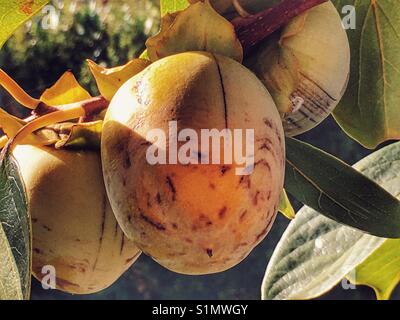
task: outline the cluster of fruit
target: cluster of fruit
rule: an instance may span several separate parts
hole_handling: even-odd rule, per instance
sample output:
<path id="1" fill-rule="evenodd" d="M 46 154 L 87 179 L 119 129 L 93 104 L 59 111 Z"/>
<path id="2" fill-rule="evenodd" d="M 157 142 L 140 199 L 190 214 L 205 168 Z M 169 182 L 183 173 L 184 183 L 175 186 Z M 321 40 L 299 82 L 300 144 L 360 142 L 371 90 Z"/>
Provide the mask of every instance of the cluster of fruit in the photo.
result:
<path id="1" fill-rule="evenodd" d="M 0 73 L 0 81 L 18 101 L 34 110 L 30 118 L 22 120 L 8 116 L 0 117 L 6 136 L 2 138 L 3 156 L 13 155 L 18 164 L 26 189 L 33 236 L 33 274 L 41 280 L 43 266 L 52 265 L 57 270 L 57 289 L 79 294 L 96 292 L 111 285 L 143 252 L 165 267 L 175 272 L 195 275 L 219 272 L 229 269 L 242 261 L 267 234 L 275 218 L 283 186 L 285 166 L 285 135 L 296 135 L 312 128 L 329 115 L 342 96 L 349 75 L 349 46 L 339 16 L 332 3 L 326 2 L 299 15 L 267 39 L 241 63 L 218 53 L 187 50 L 153 61 L 137 59 L 122 67 L 106 69 L 89 62 L 103 96 L 57 106 L 28 96 L 4 73 Z M 180 129 L 189 128 L 199 133 L 202 129 L 254 129 L 254 167 L 250 175 L 236 175 L 237 164 L 150 164 L 146 157 L 147 150 L 154 142 L 146 138 L 149 130 L 156 128 L 168 132 L 170 121 L 175 121 Z M 101 152 L 83 147 L 77 150 L 55 142 L 53 134 L 71 136 L 77 126 L 91 125 L 101 121 Z M 214 6 L 221 14 L 232 15 L 232 7 L 215 1 Z M 234 6 L 242 15 L 253 7 L 242 8 L 235 0 Z M 261 10 L 259 1 L 253 1 L 254 7 Z M 263 1 L 266 8 L 271 1 Z"/>

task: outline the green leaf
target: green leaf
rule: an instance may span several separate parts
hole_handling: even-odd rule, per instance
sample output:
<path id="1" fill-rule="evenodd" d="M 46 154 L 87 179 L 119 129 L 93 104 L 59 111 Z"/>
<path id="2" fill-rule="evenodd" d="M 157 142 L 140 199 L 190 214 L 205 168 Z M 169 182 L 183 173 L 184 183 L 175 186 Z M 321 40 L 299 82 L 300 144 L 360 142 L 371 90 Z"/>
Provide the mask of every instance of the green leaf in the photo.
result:
<path id="1" fill-rule="evenodd" d="M 388 300 L 398 284 L 400 280 L 400 239 L 388 239 L 375 251 L 362 263 L 352 272 L 348 276 L 350 281 L 358 285 L 366 285 L 372 287 L 376 294 L 378 300 Z"/>
<path id="2" fill-rule="evenodd" d="M 311 208 L 304 206 L 296 215 L 295 219 L 290 223 L 277 246 L 267 268 L 262 287 L 262 295 L 264 299 L 309 299 L 317 297 L 331 289 L 345 276 L 385 242 L 385 239 L 372 236 L 350 227 L 345 226 L 320 214 Z M 396 143 L 380 150 L 365 158 L 355 165 L 355 169 L 378 183 L 390 193 L 400 198 L 400 143 Z"/>
<path id="3" fill-rule="evenodd" d="M 103 122 L 104 121 L 100 120 L 90 122 L 74 124 L 67 124 L 67 128 L 64 128 L 60 131 L 66 130 L 67 134 L 61 136 L 61 138 L 55 145 L 56 148 L 62 148 L 66 147 L 74 149 L 89 149 L 100 150 L 101 134 L 102 132 Z"/>
<path id="4" fill-rule="evenodd" d="M 150 60 L 150 57 L 148 56 L 148 52 L 146 48 L 140 55 L 139 58 L 142 59 L 146 60 Z"/>
<path id="5" fill-rule="evenodd" d="M 28 213 L 24 185 L 20 176 L 18 167 L 14 159 L 8 153 L 4 153 L 0 165 L 0 259 L 0 288 L 0 299 L 29 299 L 30 294 L 31 272 L 31 238 L 30 234 L 31 228 Z"/>
<path id="6" fill-rule="evenodd" d="M 285 184 L 285 189 L 298 200 L 324 215 L 343 224 L 357 228 L 372 235 L 389 238 L 400 238 L 400 202 L 393 196 L 377 184 L 343 162 L 329 154 L 310 145 L 292 138 L 287 138 L 287 160 Z"/>
<path id="7" fill-rule="evenodd" d="M 367 148 L 373 149 L 382 142 L 392 139 L 400 139 L 400 114 L 399 110 L 400 98 L 399 92 L 400 82 L 400 14 L 397 1 L 371 1 L 335 0 L 334 2 L 340 13 L 345 5 L 351 5 L 355 7 L 356 19 L 356 28 L 347 30 L 350 43 L 352 60 L 349 86 L 347 91 L 334 113 L 335 118 L 344 131 Z"/>
<path id="8" fill-rule="evenodd" d="M 17 266 L 14 259 L 11 248 L 6 235 L 1 224 L 0 225 L 0 250 L 1 254 L 0 265 L 0 300 L 22 300 L 23 297 L 20 279 Z"/>
<path id="9" fill-rule="evenodd" d="M 28 20 L 37 12 L 47 3 L 50 2 L 47 0 L 0 0 L 0 49 L 6 41 L 19 26 Z"/>
<path id="10" fill-rule="evenodd" d="M 189 2 L 186 0 L 160 0 L 160 5 L 161 17 L 162 17 L 167 14 L 174 13 L 178 11 L 183 10 L 189 6 Z"/>
<path id="11" fill-rule="evenodd" d="M 291 220 L 295 218 L 295 212 L 292 206 L 285 190 L 283 190 L 281 194 L 279 206 L 279 212 L 280 212 L 289 219 L 291 219 Z"/>

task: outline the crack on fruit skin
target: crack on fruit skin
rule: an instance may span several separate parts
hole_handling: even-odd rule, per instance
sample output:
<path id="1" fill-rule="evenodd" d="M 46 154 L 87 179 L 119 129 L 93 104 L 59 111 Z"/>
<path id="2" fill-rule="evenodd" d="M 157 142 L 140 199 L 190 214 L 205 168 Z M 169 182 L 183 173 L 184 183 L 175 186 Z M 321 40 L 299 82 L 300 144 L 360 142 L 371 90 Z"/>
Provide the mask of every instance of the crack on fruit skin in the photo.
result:
<path id="1" fill-rule="evenodd" d="M 125 263 L 128 264 L 135 260 L 140 256 L 141 252 L 139 251 L 137 254 L 130 258 L 126 259 Z"/>
<path id="2" fill-rule="evenodd" d="M 119 226 L 117 221 L 115 222 L 114 233 L 114 237 L 115 239 L 118 233 L 118 228 Z"/>
<path id="3" fill-rule="evenodd" d="M 241 176 L 240 180 L 239 181 L 239 185 L 246 184 L 246 187 L 249 189 L 251 189 L 251 180 L 250 176 Z"/>
<path id="4" fill-rule="evenodd" d="M 131 163 L 130 156 L 128 152 L 125 152 L 125 154 L 123 164 L 124 169 L 128 170 L 132 165 Z"/>
<path id="5" fill-rule="evenodd" d="M 57 287 L 58 287 L 65 290 L 69 287 L 81 288 L 80 287 L 79 285 L 64 279 L 57 277 L 56 278 Z"/>
<path id="6" fill-rule="evenodd" d="M 156 222 L 151 219 L 142 212 L 140 214 L 140 218 L 147 223 L 155 228 L 160 231 L 165 231 L 166 229 L 166 228 L 162 223 L 158 222 Z"/>
<path id="7" fill-rule="evenodd" d="M 215 55 L 212 55 L 216 64 L 219 77 L 220 81 L 221 88 L 223 97 L 224 115 L 225 124 L 225 128 L 228 128 L 228 107 L 226 99 L 226 93 L 223 78 L 222 71 L 220 67 L 217 59 Z"/>
<path id="8" fill-rule="evenodd" d="M 302 73 L 298 88 L 294 91 L 290 97 L 293 104 L 296 98 L 301 97 L 304 101 L 302 105 L 302 108 L 295 112 L 287 114 L 284 118 L 283 124 L 287 135 L 289 136 L 293 136 L 310 129 L 320 123 L 324 119 L 328 117 L 337 103 L 337 99 L 332 96 L 324 89 L 314 81 Z M 311 123 L 307 123 L 308 120 Z"/>
<path id="9" fill-rule="evenodd" d="M 122 232 L 121 244 L 120 249 L 120 255 L 122 255 L 125 244 L 125 234 Z"/>
<path id="10" fill-rule="evenodd" d="M 173 201 L 177 200 L 176 199 L 176 189 L 172 180 L 170 176 L 167 176 L 166 178 L 166 182 L 173 195 L 172 198 Z"/>
<path id="11" fill-rule="evenodd" d="M 161 204 L 162 202 L 160 193 L 158 192 L 156 196 L 156 200 L 158 204 Z"/>
<path id="12" fill-rule="evenodd" d="M 242 223 L 247 214 L 248 210 L 244 210 L 241 214 L 239 218 L 240 223 Z"/>
<path id="13" fill-rule="evenodd" d="M 254 163 L 254 167 L 257 167 L 258 165 L 262 165 L 267 168 L 268 171 L 271 172 L 272 172 L 271 168 L 269 164 L 265 159 L 261 159 Z"/>
<path id="14" fill-rule="evenodd" d="M 95 270 L 98 262 L 99 256 L 101 251 L 104 234 L 105 228 L 106 214 L 107 206 L 107 202 L 108 200 L 106 194 L 103 195 L 102 212 L 102 216 L 99 241 L 99 245 L 95 260 L 92 268 L 93 272 Z"/>
<path id="15" fill-rule="evenodd" d="M 269 230 L 271 225 L 275 219 L 274 220 L 275 216 L 276 215 L 272 215 L 269 220 L 265 228 L 256 236 L 256 240 L 255 243 L 257 243 L 267 234 Z"/>

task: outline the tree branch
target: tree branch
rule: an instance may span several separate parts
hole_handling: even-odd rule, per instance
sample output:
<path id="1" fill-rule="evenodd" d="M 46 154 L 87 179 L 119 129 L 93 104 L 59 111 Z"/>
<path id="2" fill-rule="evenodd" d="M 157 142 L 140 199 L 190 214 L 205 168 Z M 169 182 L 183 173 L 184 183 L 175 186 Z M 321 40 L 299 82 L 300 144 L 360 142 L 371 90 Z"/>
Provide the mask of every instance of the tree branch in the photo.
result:
<path id="1" fill-rule="evenodd" d="M 270 35 L 292 20 L 293 18 L 316 6 L 328 1 L 329 0 L 283 0 L 280 4 L 248 17 L 238 17 L 232 20 L 231 22 L 234 26 L 237 35 L 243 47 L 245 55 L 249 53 L 256 46 Z"/>

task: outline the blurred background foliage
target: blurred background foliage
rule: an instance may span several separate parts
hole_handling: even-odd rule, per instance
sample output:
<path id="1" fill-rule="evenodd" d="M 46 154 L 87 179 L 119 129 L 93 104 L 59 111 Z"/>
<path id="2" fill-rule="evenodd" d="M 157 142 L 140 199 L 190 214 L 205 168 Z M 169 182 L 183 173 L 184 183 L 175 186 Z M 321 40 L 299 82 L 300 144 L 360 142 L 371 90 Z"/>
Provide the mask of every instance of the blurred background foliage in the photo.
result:
<path id="1" fill-rule="evenodd" d="M 144 48 L 144 43 L 148 36 L 158 31 L 159 25 L 158 0 L 115 0 L 111 1 L 53 0 L 41 13 L 15 33 L 0 52 L 0 67 L 5 70 L 33 96 L 38 97 L 46 88 L 50 86 L 67 70 L 71 70 L 83 86 L 93 94 L 99 94 L 85 62 L 88 58 L 108 67 L 120 65 L 139 55 Z M 251 254 L 246 260 L 236 267 L 224 273 L 205 276 L 186 276 L 173 273 L 163 268 L 144 255 L 111 287 L 97 294 L 86 296 L 74 296 L 54 290 L 44 290 L 37 281 L 33 280 L 32 299 L 260 299 L 260 287 L 267 263 L 289 220 L 278 214 L 277 220 L 267 238 Z M 345 135 L 330 118 L 318 127 L 300 138 L 335 155 L 351 165 L 371 152 L 364 149 Z M 344 290 L 341 285 L 321 299 L 374 299 L 372 289 L 360 287 L 355 290 Z M 22 116 L 24 112 L 4 91 L 0 91 L 0 105 L 17 115 Z M 400 292 L 396 292 L 393 296 L 400 298 Z M 299 204 L 294 202 L 297 210 Z"/>

